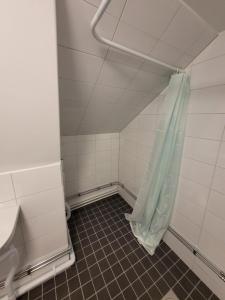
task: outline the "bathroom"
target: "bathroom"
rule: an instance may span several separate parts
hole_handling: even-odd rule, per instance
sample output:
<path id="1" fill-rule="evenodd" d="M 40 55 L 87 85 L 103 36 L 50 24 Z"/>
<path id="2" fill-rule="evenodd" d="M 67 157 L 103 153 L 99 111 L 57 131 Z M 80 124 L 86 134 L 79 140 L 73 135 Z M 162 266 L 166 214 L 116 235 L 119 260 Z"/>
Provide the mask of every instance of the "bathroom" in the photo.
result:
<path id="1" fill-rule="evenodd" d="M 105 300 L 109 299 L 172 300 L 225 300 L 225 8 L 225 1 L 219 0 L 2 0 L 0 4 L 1 51 L 0 62 L 1 81 L 0 138 L 0 299 L 41 300 Z"/>

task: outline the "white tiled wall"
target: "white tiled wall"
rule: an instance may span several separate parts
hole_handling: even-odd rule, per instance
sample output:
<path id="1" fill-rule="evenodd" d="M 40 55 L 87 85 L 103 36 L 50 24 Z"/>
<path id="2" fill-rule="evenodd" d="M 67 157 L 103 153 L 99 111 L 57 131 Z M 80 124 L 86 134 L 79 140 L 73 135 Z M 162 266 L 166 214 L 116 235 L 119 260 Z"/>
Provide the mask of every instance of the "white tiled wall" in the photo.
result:
<path id="1" fill-rule="evenodd" d="M 224 139 L 225 135 L 225 51 L 224 47 L 225 41 L 225 31 L 190 65 L 191 76 L 191 85 L 192 91 L 189 105 L 187 125 L 180 180 L 174 212 L 171 224 L 177 231 L 194 245 L 219 268 L 225 271 L 225 242 L 224 238 L 225 228 L 225 147 Z M 150 154 L 154 140 L 154 130 L 162 96 L 156 99 L 141 113 L 120 133 L 119 181 L 125 184 L 133 193 L 137 194 Z M 225 288 L 220 279 L 196 259 L 188 254 L 171 236 L 168 241 L 192 267 L 199 276 L 224 300 Z"/>
<path id="2" fill-rule="evenodd" d="M 113 182 L 118 181 L 118 168 L 119 146 L 119 133 L 109 133 L 107 134 L 86 135 L 74 136 L 63 136 L 62 139 L 62 147 L 61 147 L 64 169 L 66 196 L 70 196 L 99 186 Z"/>
<path id="3" fill-rule="evenodd" d="M 19 220 L 13 242 L 20 252 L 21 268 L 30 264 L 34 264 L 59 252 L 68 246 L 64 201 L 64 195 L 61 177 L 61 167 L 60 163 L 55 163 L 50 165 L 45 165 L 41 167 L 0 174 L 0 207 L 7 205 L 20 205 L 20 213 Z M 0 279 L 8 270 L 1 265 Z"/>
<path id="4" fill-rule="evenodd" d="M 123 183 L 129 190 L 135 194 L 137 194 L 140 187 L 141 181 L 145 172 L 147 166 L 150 159 L 152 148 L 154 143 L 155 131 L 157 121 L 159 113 L 159 106 L 160 102 L 164 97 L 164 95 L 160 95 L 143 111 L 131 122 L 129 124 L 125 129 L 120 132 L 120 146 L 119 169 L 119 181 Z"/>

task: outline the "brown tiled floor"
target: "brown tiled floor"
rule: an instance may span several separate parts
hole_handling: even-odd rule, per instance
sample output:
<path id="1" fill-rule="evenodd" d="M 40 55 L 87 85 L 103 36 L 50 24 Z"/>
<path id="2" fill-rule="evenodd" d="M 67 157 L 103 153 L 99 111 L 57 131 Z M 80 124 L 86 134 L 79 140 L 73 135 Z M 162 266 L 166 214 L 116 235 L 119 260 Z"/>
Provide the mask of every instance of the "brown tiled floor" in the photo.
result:
<path id="1" fill-rule="evenodd" d="M 72 267 L 40 286 L 19 298 L 28 299 L 58 299 L 66 299 L 76 300 L 85 299 L 92 300 L 97 299 L 102 300 L 113 299 L 117 300 L 128 299 L 154 300 L 161 299 L 171 287 L 180 300 L 201 300 L 209 299 L 214 300 L 218 299 L 164 242 L 161 243 L 154 256 L 150 256 L 140 244 L 136 240 L 132 234 L 128 222 L 125 220 L 124 213 L 132 210 L 121 197 L 116 195 L 79 209 L 73 212 L 69 224 L 71 237 L 75 250 L 77 261 Z"/>

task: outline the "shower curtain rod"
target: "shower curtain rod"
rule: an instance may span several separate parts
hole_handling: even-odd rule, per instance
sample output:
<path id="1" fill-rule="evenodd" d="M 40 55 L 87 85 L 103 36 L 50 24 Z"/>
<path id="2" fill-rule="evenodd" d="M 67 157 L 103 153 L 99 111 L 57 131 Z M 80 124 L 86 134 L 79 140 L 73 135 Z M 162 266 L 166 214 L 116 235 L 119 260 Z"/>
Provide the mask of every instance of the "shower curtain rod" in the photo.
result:
<path id="1" fill-rule="evenodd" d="M 101 19 L 104 13 L 111 1 L 112 0 L 102 0 L 91 22 L 91 30 L 94 37 L 97 41 L 106 45 L 130 54 L 143 59 L 150 62 L 155 63 L 162 66 L 167 68 L 175 72 L 184 72 L 184 70 L 172 65 L 168 64 L 139 52 L 122 45 L 110 40 L 103 37 L 99 35 L 99 34 L 96 30 L 97 25 Z"/>

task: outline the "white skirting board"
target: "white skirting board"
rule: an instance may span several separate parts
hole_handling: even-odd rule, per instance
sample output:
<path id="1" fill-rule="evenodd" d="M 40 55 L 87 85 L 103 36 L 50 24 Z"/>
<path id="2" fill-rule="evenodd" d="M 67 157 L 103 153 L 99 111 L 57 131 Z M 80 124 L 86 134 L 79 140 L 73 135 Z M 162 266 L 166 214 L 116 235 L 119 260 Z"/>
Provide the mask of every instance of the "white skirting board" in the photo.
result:
<path id="1" fill-rule="evenodd" d="M 97 191 L 96 191 L 80 196 L 69 197 L 67 198 L 67 202 L 70 206 L 72 210 L 86 205 L 90 203 L 95 202 L 97 201 L 105 198 L 118 193 L 118 187 L 117 185 L 113 185 Z"/>
<path id="2" fill-rule="evenodd" d="M 118 192 L 123 199 L 132 207 L 134 207 L 135 203 L 135 199 L 128 193 L 127 193 L 125 189 L 120 186 L 118 188 Z"/>

